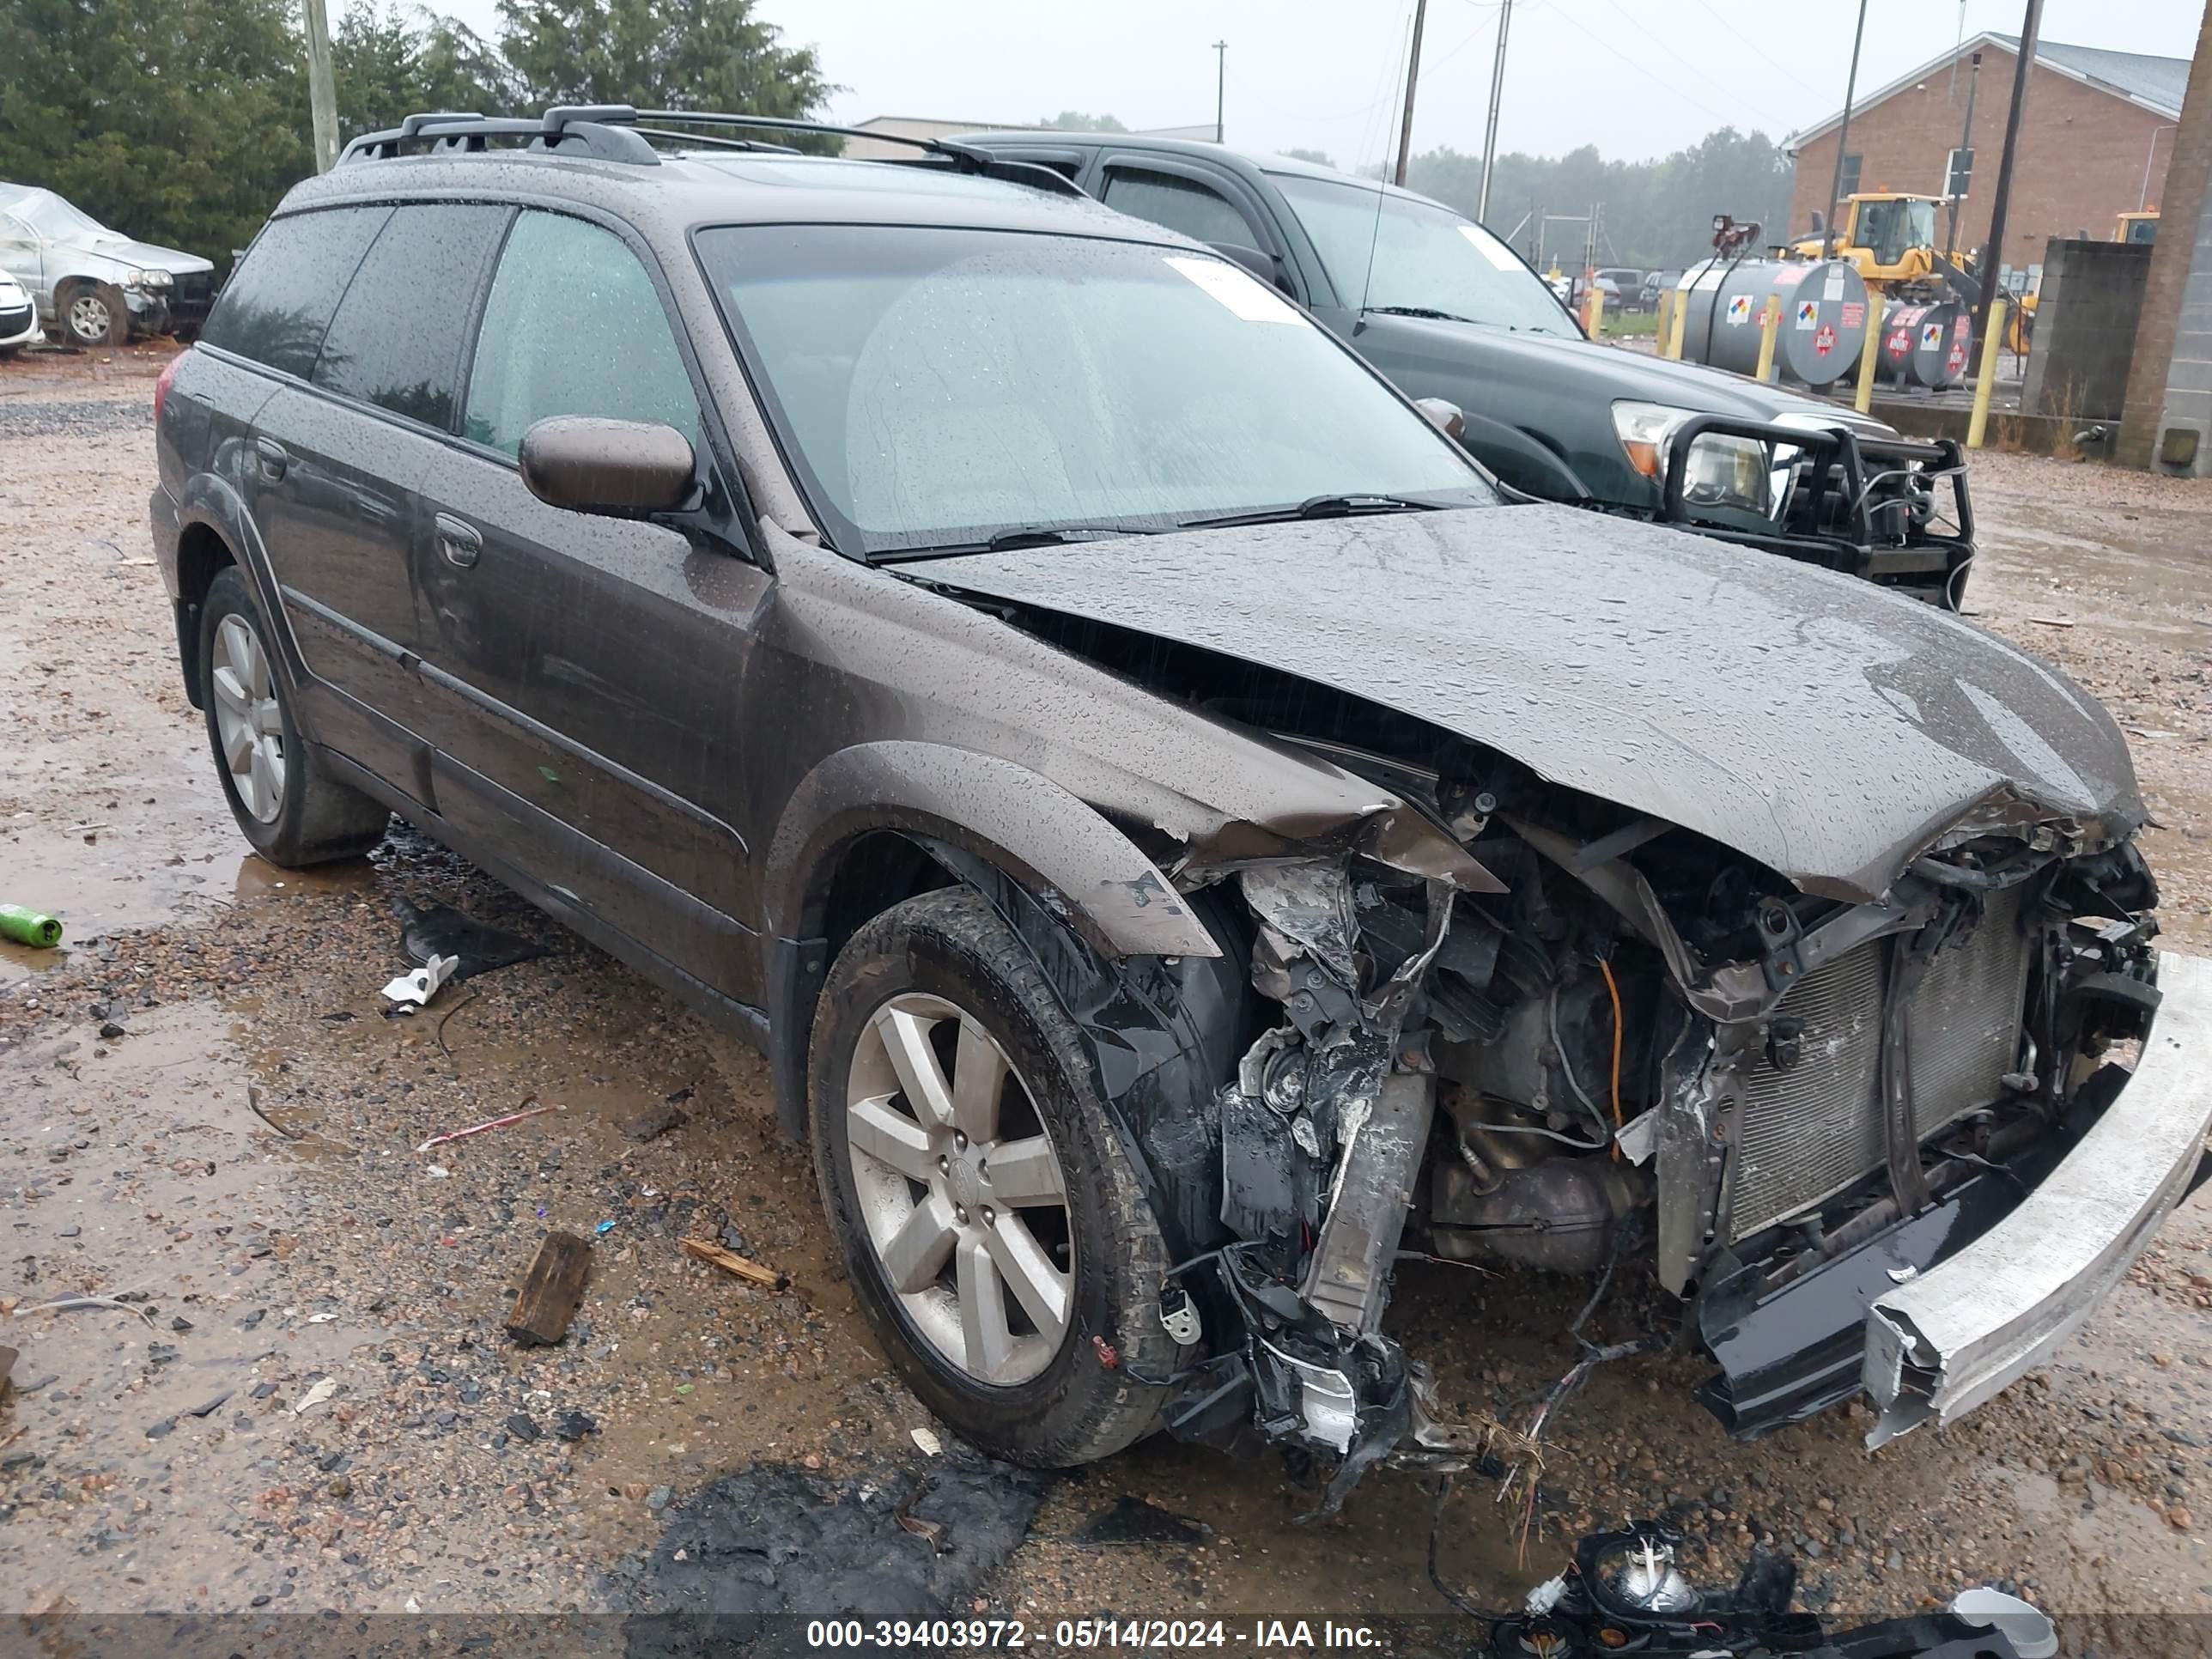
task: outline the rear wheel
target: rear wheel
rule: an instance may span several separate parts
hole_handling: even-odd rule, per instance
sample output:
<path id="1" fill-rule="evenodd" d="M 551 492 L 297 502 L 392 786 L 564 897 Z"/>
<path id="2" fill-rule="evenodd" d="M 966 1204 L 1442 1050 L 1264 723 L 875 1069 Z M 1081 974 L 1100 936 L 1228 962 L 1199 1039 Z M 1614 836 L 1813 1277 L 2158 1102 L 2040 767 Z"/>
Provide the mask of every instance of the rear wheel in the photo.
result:
<path id="1" fill-rule="evenodd" d="M 1182 1351 L 1160 1323 L 1158 1299 L 1170 1257 L 1139 1181 L 1093 1085 L 1077 1031 L 1014 933 L 979 892 L 956 887 L 911 899 L 873 920 L 848 943 L 832 967 L 817 1012 L 812 1059 L 812 1142 L 822 1194 L 861 1305 L 898 1373 L 939 1417 L 987 1452 L 1047 1468 L 1085 1462 L 1123 1448 L 1154 1428 Z"/>
<path id="2" fill-rule="evenodd" d="M 362 853 L 380 840 L 390 820 L 386 808 L 325 774 L 311 746 L 301 739 L 263 621 L 243 574 L 234 565 L 217 573 L 203 603 L 198 661 L 208 734 L 225 793 L 240 829 L 261 856 L 283 867 L 298 867 Z"/>
<path id="3" fill-rule="evenodd" d="M 121 289 L 108 283 L 84 282 L 70 285 L 63 294 L 60 306 L 64 332 L 70 343 L 85 348 L 120 346 L 127 343 L 129 325 L 127 305 Z"/>

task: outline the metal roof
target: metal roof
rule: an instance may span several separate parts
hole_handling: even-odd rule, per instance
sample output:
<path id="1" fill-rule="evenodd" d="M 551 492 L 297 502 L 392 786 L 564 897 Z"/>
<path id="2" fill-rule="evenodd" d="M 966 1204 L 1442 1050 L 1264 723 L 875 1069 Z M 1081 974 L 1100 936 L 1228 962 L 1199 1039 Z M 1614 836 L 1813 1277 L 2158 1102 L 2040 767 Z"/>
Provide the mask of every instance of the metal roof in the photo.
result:
<path id="1" fill-rule="evenodd" d="M 2191 60 L 2106 50 L 2039 40 L 2035 59 L 2039 65 L 2174 121 L 2179 120 Z M 2017 36 L 1984 31 L 1859 99 L 1853 106 L 1853 118 L 1896 94 L 1912 87 L 1985 46 L 2016 56 L 2020 42 Z M 1790 154 L 1838 125 L 1841 110 L 1792 136 L 1789 144 Z"/>

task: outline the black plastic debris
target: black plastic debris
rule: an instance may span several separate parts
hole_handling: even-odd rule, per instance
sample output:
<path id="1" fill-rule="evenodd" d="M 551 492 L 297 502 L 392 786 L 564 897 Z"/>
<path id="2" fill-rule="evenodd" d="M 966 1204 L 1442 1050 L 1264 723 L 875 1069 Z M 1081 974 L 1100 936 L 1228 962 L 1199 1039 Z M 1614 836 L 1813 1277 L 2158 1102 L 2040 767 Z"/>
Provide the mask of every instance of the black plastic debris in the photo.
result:
<path id="1" fill-rule="evenodd" d="M 447 904 L 420 906 L 401 895 L 392 900 L 393 911 L 402 924 L 402 945 L 407 958 L 418 967 L 428 965 L 434 959 L 450 957 L 459 959 L 444 983 L 454 983 L 491 970 L 549 955 L 548 947 L 517 934 L 477 921 Z"/>
<path id="2" fill-rule="evenodd" d="M 1028 1534 L 1042 1492 L 1043 1478 L 1010 1465 L 947 1457 L 923 1465 L 886 1465 L 842 1480 L 787 1465 L 763 1464 L 717 1480 L 667 1511 L 669 1524 L 630 1590 L 635 1613 L 625 1624 L 626 1659 L 700 1659 L 732 1653 L 783 1654 L 791 1647 L 791 1617 L 901 1620 L 975 1617 L 974 1596 Z"/>
<path id="3" fill-rule="evenodd" d="M 1161 1545 L 1188 1547 L 1202 1544 L 1212 1537 L 1212 1529 L 1202 1522 L 1170 1512 L 1133 1494 L 1121 1494 L 1114 1504 L 1089 1516 L 1077 1535 L 1080 1542 L 1093 1545 Z"/>

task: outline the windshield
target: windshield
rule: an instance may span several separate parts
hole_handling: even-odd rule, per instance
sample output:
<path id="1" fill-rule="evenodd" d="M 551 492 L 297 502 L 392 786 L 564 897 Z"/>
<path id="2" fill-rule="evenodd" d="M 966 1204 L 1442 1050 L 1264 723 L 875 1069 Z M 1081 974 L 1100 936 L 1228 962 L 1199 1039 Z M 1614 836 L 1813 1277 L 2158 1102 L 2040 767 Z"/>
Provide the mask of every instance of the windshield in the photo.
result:
<path id="1" fill-rule="evenodd" d="M 87 234 L 113 234 L 106 228 L 61 198 L 46 191 L 27 191 L 8 208 L 46 238 L 59 240 Z"/>
<path id="2" fill-rule="evenodd" d="M 1332 284 L 1348 309 L 1437 311 L 1462 319 L 1516 330 L 1563 335 L 1576 333 L 1576 326 L 1546 283 L 1489 231 L 1448 210 L 1403 197 L 1382 195 L 1372 187 L 1300 175 L 1271 174 L 1311 239 Z"/>
<path id="3" fill-rule="evenodd" d="M 1893 265 L 1901 262 L 1909 248 L 1935 246 L 1936 211 L 1932 202 L 1893 200 L 1863 204 L 1860 244 L 1870 249 L 1879 264 Z"/>
<path id="4" fill-rule="evenodd" d="M 778 427 L 783 446 L 842 547 L 871 553 L 974 545 L 1020 530 L 1146 531 L 1174 528 L 1192 519 L 1297 506 L 1322 495 L 1420 496 L 1449 506 L 1494 499 L 1469 461 L 1326 332 L 1236 266 L 1191 250 L 1054 235 L 884 226 L 788 226 L 708 228 L 696 240 Z"/>

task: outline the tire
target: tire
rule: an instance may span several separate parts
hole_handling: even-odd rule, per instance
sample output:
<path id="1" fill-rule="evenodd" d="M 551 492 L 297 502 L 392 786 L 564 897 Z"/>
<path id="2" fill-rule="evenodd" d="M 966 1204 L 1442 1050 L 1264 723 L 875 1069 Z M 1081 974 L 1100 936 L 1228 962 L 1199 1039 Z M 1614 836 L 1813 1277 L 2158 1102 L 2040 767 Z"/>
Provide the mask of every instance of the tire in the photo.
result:
<path id="1" fill-rule="evenodd" d="M 896 1371 L 938 1417 L 986 1453 L 1025 1466 L 1067 1467 L 1104 1457 L 1152 1431 L 1170 1391 L 1159 1384 L 1181 1365 L 1185 1352 L 1160 1324 L 1158 1297 L 1170 1257 L 1137 1174 L 1095 1089 L 1078 1033 L 1026 949 L 981 893 L 959 886 L 917 896 L 874 918 L 849 941 L 832 965 L 816 1011 L 811 1058 L 811 1139 L 822 1197 L 861 1307 Z M 925 1128 L 891 1048 L 902 1046 L 911 1070 L 915 1042 L 937 1060 L 933 1083 L 960 1105 Z M 945 1082 L 990 1073 L 991 1054 L 1006 1064 L 994 1123 L 975 1116 L 985 1094 Z M 1061 1331 L 1055 1342 L 1028 1304 L 1048 1279 L 1063 1285 Z M 903 1248 L 909 1235 L 953 1239 L 944 1253 Z M 889 1128 L 899 1168 L 877 1155 Z M 965 1139 L 960 1124 L 997 1131 Z M 907 1267 L 902 1291 L 887 1261 Z M 1042 1203 L 1008 1200 L 1011 1188 Z"/>
<path id="2" fill-rule="evenodd" d="M 58 305 L 64 337 L 70 343 L 83 348 L 119 347 L 127 343 L 130 326 L 129 313 L 123 291 L 112 284 L 79 281 L 64 287 Z"/>
<path id="3" fill-rule="evenodd" d="M 261 857 L 283 868 L 297 868 L 363 853 L 380 841 L 390 823 L 386 808 L 324 773 L 313 747 L 301 739 L 283 678 L 275 672 L 270 637 L 243 572 L 233 565 L 219 571 L 203 601 L 198 664 L 207 732 L 218 775 L 240 830 Z"/>

